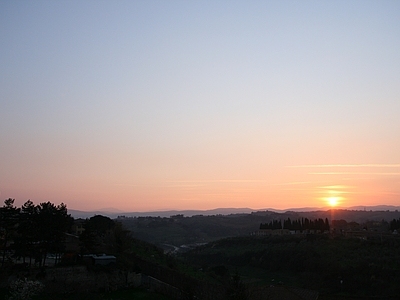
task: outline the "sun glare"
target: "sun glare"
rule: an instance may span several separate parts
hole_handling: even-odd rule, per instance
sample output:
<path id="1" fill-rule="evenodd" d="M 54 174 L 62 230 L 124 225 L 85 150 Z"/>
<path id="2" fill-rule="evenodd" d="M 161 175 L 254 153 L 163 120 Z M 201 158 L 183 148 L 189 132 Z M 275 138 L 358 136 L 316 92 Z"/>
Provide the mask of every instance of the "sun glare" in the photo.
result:
<path id="1" fill-rule="evenodd" d="M 346 186 L 334 185 L 321 187 L 319 188 L 323 190 L 319 192 L 323 194 L 324 195 L 320 199 L 324 201 L 327 205 L 333 208 L 338 206 L 341 205 L 346 199 L 341 195 L 346 193 L 347 192 L 342 190 L 346 188 Z M 329 189 L 333 187 L 335 187 L 335 189 Z"/>
<path id="2" fill-rule="evenodd" d="M 328 203 L 331 207 L 334 207 L 338 205 L 339 203 L 340 197 L 329 197 L 326 199 Z"/>

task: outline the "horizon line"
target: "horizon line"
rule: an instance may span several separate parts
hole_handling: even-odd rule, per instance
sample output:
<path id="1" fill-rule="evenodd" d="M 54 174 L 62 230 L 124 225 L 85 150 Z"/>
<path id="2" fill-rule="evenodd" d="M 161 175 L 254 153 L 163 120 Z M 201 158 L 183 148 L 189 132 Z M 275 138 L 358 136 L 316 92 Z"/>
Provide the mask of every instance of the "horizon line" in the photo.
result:
<path id="1" fill-rule="evenodd" d="M 256 209 L 248 207 L 220 207 L 208 209 L 169 209 L 138 211 L 127 211 L 118 209 L 114 212 L 112 210 L 108 211 L 103 208 L 95 210 L 82 210 L 70 208 L 69 210 L 84 212 L 95 212 L 114 213 L 139 213 L 162 212 L 169 212 L 174 211 L 178 212 L 185 211 L 210 211 L 223 209 L 230 210 L 228 209 L 235 210 L 240 210 L 265 211 L 271 210 L 284 211 L 298 210 L 307 209 L 322 209 L 326 210 L 337 209 L 349 209 L 357 207 L 371 208 L 372 207 L 389 207 L 400 208 L 400 205 L 388 204 L 383 204 L 381 205 L 364 205 L 342 206 L 338 206 L 330 207 L 332 206 L 312 207 L 293 207 L 281 209 L 269 207 L 267 208 L 260 208 Z"/>

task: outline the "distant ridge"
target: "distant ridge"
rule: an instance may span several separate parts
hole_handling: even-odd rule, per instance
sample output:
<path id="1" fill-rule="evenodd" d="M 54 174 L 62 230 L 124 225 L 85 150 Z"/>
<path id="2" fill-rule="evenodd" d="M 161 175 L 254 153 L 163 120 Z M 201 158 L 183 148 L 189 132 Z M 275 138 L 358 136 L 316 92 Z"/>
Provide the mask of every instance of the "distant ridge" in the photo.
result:
<path id="1" fill-rule="evenodd" d="M 175 215 L 182 214 L 189 217 L 196 215 L 216 215 L 243 214 L 248 214 L 252 212 L 259 211 L 254 209 L 246 208 L 215 208 L 217 209 L 205 210 L 177 210 L 159 211 L 139 212 L 107 211 L 102 209 L 95 211 L 84 211 L 69 209 L 68 212 L 75 218 L 89 218 L 95 215 L 103 215 L 107 216 L 111 218 L 115 218 L 119 216 L 132 217 L 147 217 L 145 216 L 154 217 L 169 217 Z"/>
<path id="2" fill-rule="evenodd" d="M 110 207 L 108 208 L 103 208 L 96 211 L 102 212 L 117 213 L 121 213 L 125 212 L 121 210 L 116 208 Z"/>
<path id="3" fill-rule="evenodd" d="M 196 215 L 202 215 L 206 216 L 213 215 L 247 214 L 259 211 L 269 211 L 279 213 L 284 213 L 289 211 L 294 212 L 302 212 L 325 211 L 333 209 L 337 210 L 340 209 L 344 210 L 371 211 L 400 211 L 400 206 L 386 205 L 379 205 L 377 206 L 363 206 L 341 207 L 306 207 L 300 208 L 278 209 L 268 208 L 262 209 L 240 208 L 219 208 L 207 210 L 176 210 L 160 211 L 138 212 L 126 212 L 113 208 L 107 208 L 94 211 L 84 211 L 69 209 L 68 212 L 75 218 L 89 218 L 95 215 L 103 215 L 112 218 L 117 218 L 118 216 L 133 217 L 168 217 L 180 214 L 189 217 Z"/>
<path id="4" fill-rule="evenodd" d="M 378 206 L 354 206 L 346 208 L 344 209 L 351 210 L 364 210 L 381 211 L 387 211 L 387 210 L 391 211 L 400 210 L 400 206 L 384 205 L 380 205 Z"/>
<path id="5" fill-rule="evenodd" d="M 326 210 L 331 209 L 324 207 L 326 208 L 310 207 L 305 207 L 301 208 L 291 208 L 280 210 L 271 208 L 256 210 L 257 211 L 261 211 L 266 210 L 275 212 L 280 213 L 284 213 L 289 211 L 296 212 L 307 212 L 311 211 Z"/>

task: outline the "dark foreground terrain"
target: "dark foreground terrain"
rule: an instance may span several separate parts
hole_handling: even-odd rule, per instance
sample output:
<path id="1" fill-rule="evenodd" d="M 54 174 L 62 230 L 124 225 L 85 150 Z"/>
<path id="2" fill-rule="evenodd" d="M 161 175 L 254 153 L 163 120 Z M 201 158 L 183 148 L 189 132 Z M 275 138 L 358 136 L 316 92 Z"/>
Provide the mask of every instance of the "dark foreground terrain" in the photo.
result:
<path id="1" fill-rule="evenodd" d="M 247 236 L 221 239 L 177 255 L 165 254 L 156 246 L 137 240 L 132 240 L 132 249 L 120 254 L 115 265 L 88 269 L 88 276 L 98 276 L 115 272 L 129 272 L 145 274 L 160 283 L 160 289 L 144 287 L 134 288 L 123 288 L 113 291 L 94 291 L 66 293 L 44 293 L 31 299 L 149 299 L 196 299 L 251 300 L 297 299 L 332 300 L 368 300 L 399 299 L 400 291 L 400 238 L 396 235 L 371 237 L 367 239 L 340 237 L 334 237 L 330 234 L 300 234 L 292 235 Z M 60 266 L 54 268 L 79 268 L 75 264 L 68 267 Z M 3 290 L 3 299 L 7 299 L 7 292 Z M 53 285 L 49 284 L 45 288 L 49 288 Z"/>
<path id="2" fill-rule="evenodd" d="M 389 231 L 389 221 L 400 218 L 400 211 L 375 211 L 353 210 L 327 210 L 323 211 L 319 211 L 299 212 L 289 211 L 282 213 L 270 211 L 223 215 L 197 215 L 189 217 L 181 214 L 169 217 L 120 217 L 116 220 L 132 233 L 133 237 L 152 243 L 167 250 L 171 250 L 171 245 L 177 247 L 209 242 L 228 237 L 246 236 L 259 229 L 261 223 L 266 223 L 276 220 L 285 220 L 289 218 L 295 220 L 307 218 L 311 220 L 318 219 L 339 220 L 344 220 L 349 223 L 356 224 L 362 229 L 367 226 L 369 230 Z M 374 222 L 380 222 L 383 228 L 372 228 Z"/>
<path id="3" fill-rule="evenodd" d="M 267 211 L 248 214 L 242 214 L 188 217 L 177 215 L 168 218 L 154 217 L 127 218 L 121 217 L 115 220 L 99 215 L 83 220 L 74 220 L 67 214 L 66 207 L 45 203 L 35 206 L 29 201 L 20 209 L 13 206 L 13 200 L 9 198 L 0 210 L 2 218 L 2 256 L 0 272 L 0 284 L 4 299 L 61 299 L 158 299 L 286 300 L 301 300 L 400 299 L 400 223 L 399 212 L 347 211 L 320 211 L 304 213 L 288 212 L 282 214 Z M 24 296 L 24 287 L 31 290 L 28 298 Z M 22 284 L 20 288 L 15 288 L 15 283 Z M 20 296 L 10 298 L 14 292 Z M 29 208 L 35 208 L 31 214 Z"/>
<path id="4" fill-rule="evenodd" d="M 130 299 L 141 300 L 172 300 L 172 299 L 164 295 L 158 293 L 145 290 L 146 289 L 137 288 L 135 289 L 127 289 L 118 291 L 110 292 L 97 292 L 87 293 L 61 294 L 57 295 L 56 299 L 54 295 L 47 295 L 43 294 L 31 297 L 34 300 L 55 300 L 53 299 L 62 300 L 94 300 L 98 299 L 107 300 L 126 300 Z M 9 295 L 5 289 L 1 294 L 0 299 L 8 299 Z"/>
<path id="5" fill-rule="evenodd" d="M 225 239 L 213 242 L 186 253 L 182 256 L 191 264 L 195 264 L 202 270 L 211 274 L 217 278 L 222 278 L 231 273 L 237 272 L 241 277 L 242 282 L 246 285 L 249 291 L 266 286 L 284 286 L 295 287 L 319 292 L 319 299 L 341 299 L 347 297 L 362 297 L 358 299 L 398 299 L 400 295 L 400 238 L 395 237 L 379 238 L 368 240 L 349 238 L 331 238 L 327 235 L 290 235 L 288 236 L 249 237 L 241 237 Z"/>

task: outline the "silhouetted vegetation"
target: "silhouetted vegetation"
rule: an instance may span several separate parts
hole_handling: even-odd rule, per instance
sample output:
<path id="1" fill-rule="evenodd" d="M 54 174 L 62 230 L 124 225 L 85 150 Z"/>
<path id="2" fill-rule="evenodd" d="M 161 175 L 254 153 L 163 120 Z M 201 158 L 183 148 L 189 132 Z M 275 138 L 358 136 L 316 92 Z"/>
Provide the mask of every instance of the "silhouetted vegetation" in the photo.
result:
<path id="1" fill-rule="evenodd" d="M 248 214 L 185 217 L 178 214 L 169 218 L 153 217 L 127 218 L 121 217 L 116 220 L 99 215 L 78 222 L 83 225 L 79 240 L 75 237 L 76 253 L 66 253 L 66 235 L 74 220 L 68 213 L 65 204 L 56 205 L 46 202 L 36 205 L 29 200 L 19 208 L 14 206 L 14 199 L 6 199 L 0 210 L 1 249 L 3 266 L 20 256 L 26 266 L 43 266 L 49 253 L 55 256 L 55 265 L 59 262 L 62 254 L 64 265 L 68 256 L 75 257 L 80 255 L 105 253 L 117 256 L 117 262 L 109 266 L 87 266 L 90 272 L 110 272 L 117 270 L 125 274 L 132 272 L 142 273 L 146 282 L 158 281 L 169 286 L 170 293 L 186 299 L 263 299 L 266 291 L 278 297 L 285 289 L 270 290 L 272 286 L 286 286 L 310 291 L 315 296 L 317 290 L 321 297 L 328 295 L 393 297 L 400 293 L 397 283 L 400 279 L 400 237 L 395 230 L 399 230 L 400 218 L 387 223 L 384 219 L 377 220 L 382 214 L 376 214 L 375 220 L 347 221 L 341 218 L 329 221 L 327 215 L 339 217 L 348 212 L 311 212 L 307 215 L 300 213 L 289 212 L 282 214 L 263 212 Z M 67 264 L 79 264 L 84 260 L 72 259 Z M 360 213 L 371 215 L 370 211 Z M 79 293 L 73 296 L 79 300 Z M 261 233 L 269 234 L 263 237 Z"/>
<path id="2" fill-rule="evenodd" d="M 57 206 L 50 202 L 45 202 L 35 205 L 29 200 L 20 208 L 14 207 L 14 199 L 11 198 L 4 201 L 4 205 L 0 209 L 0 228 L 2 231 L 2 248 L 3 252 L 2 265 L 4 265 L 7 251 L 14 250 L 14 256 L 23 258 L 24 262 L 28 257 L 30 266 L 33 258 L 40 266 L 45 264 L 46 257 L 48 253 L 52 253 L 56 255 L 56 261 L 64 251 L 65 243 L 65 234 L 73 224 L 73 218 L 67 212 L 66 205 L 62 203 Z M 11 238 L 13 243 L 9 244 Z"/>
<path id="3" fill-rule="evenodd" d="M 390 223 L 390 230 L 394 231 L 395 230 L 399 231 L 400 229 L 400 217 L 399 219 L 395 220 L 397 219 L 393 219 Z"/>
<path id="4" fill-rule="evenodd" d="M 128 230 L 124 229 L 120 223 L 113 220 L 108 217 L 100 215 L 96 215 L 84 221 L 84 232 L 80 235 L 81 247 L 81 254 L 98 254 L 102 253 L 115 254 L 121 253 L 128 250 L 131 250 L 132 246 L 132 239 Z"/>
<path id="5" fill-rule="evenodd" d="M 8 243 L 10 239 L 15 234 L 17 225 L 19 220 L 18 221 L 19 213 L 20 209 L 14 206 L 14 199 L 9 198 L 4 201 L 4 205 L 0 209 L 0 227 L 2 235 L 2 266 L 4 265 L 6 256 L 6 252 L 8 248 Z"/>
<path id="6" fill-rule="evenodd" d="M 368 241 L 357 239 L 338 238 L 331 239 L 324 235 L 315 235 L 315 239 L 310 239 L 305 235 L 281 235 L 283 236 L 253 237 L 241 237 L 225 239 L 213 242 L 181 255 L 192 264 L 196 264 L 204 270 L 213 270 L 217 265 L 219 269 L 225 268 L 232 272 L 236 270 L 245 277 L 245 282 L 250 282 L 254 285 L 265 285 L 276 284 L 280 281 L 284 284 L 309 289 L 317 290 L 324 294 L 335 294 L 365 296 L 394 296 L 400 294 L 398 283 L 400 279 L 400 239 L 396 237 Z"/>
<path id="7" fill-rule="evenodd" d="M 322 232 L 331 230 L 330 229 L 329 221 L 326 217 L 324 221 L 322 218 L 311 220 L 307 219 L 309 218 L 304 218 L 292 221 L 289 217 L 288 219 L 284 220 L 282 225 L 282 221 L 278 220 L 273 220 L 268 223 L 261 223 L 259 229 L 269 229 L 273 230 L 278 229 L 287 229 L 293 231 L 298 231 L 302 232 L 305 231 L 314 230 Z"/>
<path id="8" fill-rule="evenodd" d="M 245 236 L 260 229 L 260 224 L 273 229 L 280 229 L 284 228 L 291 231 L 321 231 L 322 227 L 324 231 L 335 230 L 339 233 L 341 229 L 362 229 L 366 226 L 367 230 L 375 229 L 382 231 L 389 230 L 389 227 L 385 228 L 382 220 L 390 220 L 400 217 L 400 211 L 365 211 L 329 210 L 327 211 L 295 212 L 290 211 L 283 213 L 278 213 L 270 211 L 263 211 L 246 214 L 218 215 L 207 216 L 199 215 L 188 217 L 182 215 L 167 217 L 119 217 L 117 220 L 127 229 L 131 231 L 133 237 L 155 244 L 167 250 L 173 250 L 171 246 L 192 245 L 200 243 L 205 243 L 228 237 Z M 340 224 L 339 220 L 344 220 L 343 224 Z M 332 222 L 336 222 L 334 227 Z"/>

